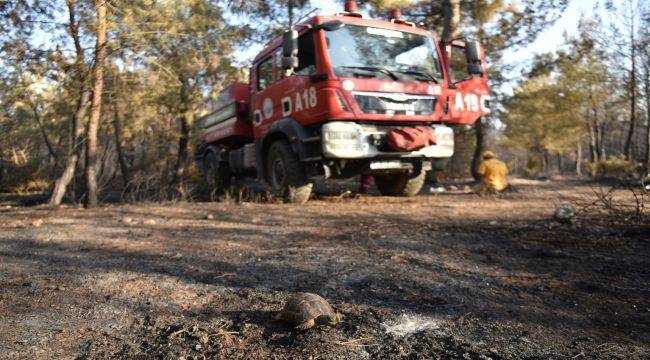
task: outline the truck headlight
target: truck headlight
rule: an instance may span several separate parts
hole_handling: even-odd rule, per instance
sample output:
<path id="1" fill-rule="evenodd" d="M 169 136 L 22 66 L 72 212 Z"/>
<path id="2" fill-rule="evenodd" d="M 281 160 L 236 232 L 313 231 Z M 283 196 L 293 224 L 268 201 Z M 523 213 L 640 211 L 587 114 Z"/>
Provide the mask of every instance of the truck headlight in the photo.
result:
<path id="1" fill-rule="evenodd" d="M 322 144 L 325 157 L 340 158 L 357 158 L 365 156 L 369 151 L 369 145 L 362 127 L 355 123 L 349 122 L 332 122 L 324 125 L 322 129 Z"/>

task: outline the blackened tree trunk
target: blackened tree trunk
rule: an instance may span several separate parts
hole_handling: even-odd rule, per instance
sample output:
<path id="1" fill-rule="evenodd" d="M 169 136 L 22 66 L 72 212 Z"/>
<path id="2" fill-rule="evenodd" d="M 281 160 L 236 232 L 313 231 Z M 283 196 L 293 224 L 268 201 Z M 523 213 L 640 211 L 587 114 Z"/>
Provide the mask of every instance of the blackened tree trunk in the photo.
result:
<path id="1" fill-rule="evenodd" d="M 104 79 L 104 62 L 106 51 L 106 0 L 96 0 L 95 4 L 98 18 L 94 76 L 93 93 L 90 119 L 88 124 L 86 148 L 86 184 L 87 190 L 86 207 L 91 208 L 95 207 L 99 204 L 99 200 L 97 180 L 97 149 L 99 124 L 101 115 L 101 107 Z"/>
<path id="2" fill-rule="evenodd" d="M 294 5 L 295 5 L 293 0 L 289 0 L 287 3 L 288 9 L 289 27 L 292 27 L 294 24 L 294 17 L 293 19 L 294 11 Z"/>
<path id="3" fill-rule="evenodd" d="M 598 117 L 598 111 L 595 107 L 591 110 L 594 114 L 593 122 L 594 120 L 594 129 L 596 141 L 596 146 L 594 150 L 596 151 L 596 160 L 598 161 L 603 159 L 603 134 L 602 129 L 600 126 L 600 120 Z"/>
<path id="4" fill-rule="evenodd" d="M 480 180 L 480 176 L 478 172 L 482 159 L 482 155 L 484 151 L 484 134 L 483 129 L 484 125 L 483 123 L 484 119 L 480 118 L 474 126 L 475 133 L 476 143 L 472 160 L 471 167 L 471 173 L 475 180 Z"/>
<path id="5" fill-rule="evenodd" d="M 645 159 L 645 175 L 647 176 L 650 171 L 650 65 L 646 61 L 645 68 L 645 106 L 646 114 L 645 118 L 646 128 Z"/>
<path id="6" fill-rule="evenodd" d="M 443 15 L 444 25 L 442 37 L 441 41 L 445 42 L 454 39 L 458 34 L 458 24 L 460 21 L 460 0 L 445 0 L 443 4 Z"/>
<path id="7" fill-rule="evenodd" d="M 43 124 L 38 108 L 33 104 L 29 104 L 32 109 L 33 115 L 36 122 L 42 135 L 50 156 L 54 161 L 54 168 L 56 169 L 58 166 L 59 160 L 57 152 L 56 152 L 47 132 Z"/>
<path id="8" fill-rule="evenodd" d="M 177 187 L 182 187 L 188 156 L 189 128 L 187 118 L 184 114 L 179 118 L 180 126 L 180 131 L 181 131 L 179 139 L 177 161 L 175 165 L 173 184 L 179 186 Z"/>
<path id="9" fill-rule="evenodd" d="M 546 176 L 550 178 L 551 176 L 551 154 L 547 151 L 549 150 L 544 150 L 544 172 L 546 175 Z"/>
<path id="10" fill-rule="evenodd" d="M 87 111 L 86 104 L 90 101 L 91 93 L 88 83 L 88 76 L 84 64 L 85 58 L 84 51 L 80 42 L 78 30 L 78 25 L 75 18 L 76 13 L 74 0 L 68 0 L 69 21 L 69 29 L 76 51 L 75 69 L 80 85 L 80 97 L 75 110 L 72 121 L 71 144 L 67 154 L 65 167 L 60 177 L 56 180 L 53 192 L 49 201 L 50 205 L 57 206 L 61 204 L 67 188 L 74 177 L 75 171 L 79 160 L 82 144 L 81 140 L 84 130 L 84 121 Z"/>
<path id="11" fill-rule="evenodd" d="M 577 144 L 576 155 L 576 175 L 581 176 L 582 174 L 582 142 L 580 138 Z"/>
<path id="12" fill-rule="evenodd" d="M 634 19 L 632 15 L 631 20 L 631 41 L 630 45 L 631 49 L 631 59 L 630 82 L 630 123 L 624 149 L 625 158 L 629 161 L 633 161 L 633 148 L 632 144 L 634 136 L 636 124 L 636 113 L 637 91 L 636 75 L 637 77 L 636 51 Z"/>
<path id="13" fill-rule="evenodd" d="M 129 175 L 129 171 L 124 154 L 122 146 L 121 135 L 121 121 L 118 107 L 116 102 L 113 102 L 113 113 L 114 136 L 117 155 L 123 182 L 125 188 L 128 187 L 130 179 Z"/>
<path id="14" fill-rule="evenodd" d="M 589 138 L 589 146 L 590 162 L 594 163 L 599 160 L 598 159 L 598 153 L 597 149 L 598 145 L 597 143 L 596 132 L 594 128 L 594 124 L 591 120 L 588 115 L 587 123 Z"/>
<path id="15" fill-rule="evenodd" d="M 189 108 L 188 84 L 185 78 L 181 77 L 180 80 L 181 84 L 180 95 L 180 115 L 178 119 L 180 123 L 180 131 L 177 160 L 174 169 L 172 185 L 177 186 L 180 190 L 183 185 L 183 181 L 188 158 L 189 128 L 187 116 L 187 112 Z"/>

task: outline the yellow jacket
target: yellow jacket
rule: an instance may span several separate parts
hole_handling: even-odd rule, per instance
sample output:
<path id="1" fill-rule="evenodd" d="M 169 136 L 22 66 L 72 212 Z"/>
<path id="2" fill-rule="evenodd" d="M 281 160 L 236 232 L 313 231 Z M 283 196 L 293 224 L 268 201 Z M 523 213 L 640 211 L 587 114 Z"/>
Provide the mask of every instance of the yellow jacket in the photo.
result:
<path id="1" fill-rule="evenodd" d="M 492 191 L 503 191 L 508 185 L 506 178 L 508 171 L 506 164 L 499 160 L 494 158 L 491 158 L 483 161 L 480 165 L 478 172 L 482 179 L 481 186 L 482 189 Z"/>

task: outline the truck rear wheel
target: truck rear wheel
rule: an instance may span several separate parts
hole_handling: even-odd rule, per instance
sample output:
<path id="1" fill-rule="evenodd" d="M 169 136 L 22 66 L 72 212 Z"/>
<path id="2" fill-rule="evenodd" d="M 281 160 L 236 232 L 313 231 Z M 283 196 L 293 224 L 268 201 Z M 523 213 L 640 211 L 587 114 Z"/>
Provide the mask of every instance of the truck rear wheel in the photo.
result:
<path id="1" fill-rule="evenodd" d="M 307 202 L 312 192 L 313 184 L 308 181 L 304 168 L 286 140 L 280 140 L 275 142 L 270 146 L 266 165 L 267 175 L 267 179 L 272 188 L 278 195 L 282 196 L 285 202 L 292 203 L 303 204 Z"/>
<path id="2" fill-rule="evenodd" d="M 204 158 L 204 180 L 211 195 L 224 193 L 228 189 L 230 188 L 232 180 L 232 174 L 227 164 L 220 161 L 214 152 L 208 152 Z"/>
<path id="3" fill-rule="evenodd" d="M 418 195 L 424 184 L 427 171 L 419 170 L 419 172 L 411 173 L 403 173 L 380 175 L 374 175 L 376 185 L 381 194 L 387 196 L 403 196 L 410 197 Z"/>

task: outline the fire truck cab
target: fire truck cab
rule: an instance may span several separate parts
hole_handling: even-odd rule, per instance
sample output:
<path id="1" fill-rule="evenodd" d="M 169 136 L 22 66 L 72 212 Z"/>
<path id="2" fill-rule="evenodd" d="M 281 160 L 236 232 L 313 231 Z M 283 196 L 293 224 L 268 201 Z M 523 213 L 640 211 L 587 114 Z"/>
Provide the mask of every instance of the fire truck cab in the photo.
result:
<path id="1" fill-rule="evenodd" d="M 305 202 L 311 195 L 313 177 L 346 178 L 365 174 L 374 176 L 377 187 L 382 194 L 394 196 L 414 196 L 421 190 L 427 171 L 454 154 L 454 133 L 449 124 L 473 124 L 482 116 L 491 112 L 485 56 L 479 43 L 462 40 L 439 43 L 434 33 L 419 28 L 395 14 L 388 20 L 365 19 L 357 11 L 354 2 L 348 1 L 345 12 L 330 16 L 316 16 L 296 26 L 268 44 L 256 57 L 251 67 L 249 84 L 237 83 L 224 90 L 218 99 L 210 101 L 203 107 L 198 123 L 204 134 L 195 156 L 212 189 L 226 189 L 233 176 L 252 175 L 264 180 L 289 202 Z M 435 144 L 413 151 L 396 151 L 386 145 L 386 135 L 392 129 L 425 125 L 432 128 L 435 135 Z"/>

